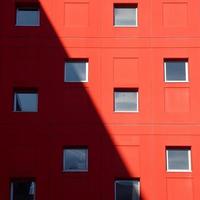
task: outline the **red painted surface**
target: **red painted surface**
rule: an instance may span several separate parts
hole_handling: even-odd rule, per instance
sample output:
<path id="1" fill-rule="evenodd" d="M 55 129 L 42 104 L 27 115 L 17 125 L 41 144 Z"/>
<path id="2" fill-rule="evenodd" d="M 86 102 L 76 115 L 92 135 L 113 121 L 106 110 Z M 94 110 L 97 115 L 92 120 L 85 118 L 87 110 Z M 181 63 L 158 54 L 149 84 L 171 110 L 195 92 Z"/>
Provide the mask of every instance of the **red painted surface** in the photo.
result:
<path id="1" fill-rule="evenodd" d="M 16 2 L 37 2 L 33 0 L 1 0 L 0 25 L 0 139 L 0 199 L 9 200 L 9 183 L 12 178 L 19 177 L 35 177 L 37 186 L 36 200 L 94 199 L 99 200 L 114 200 L 114 180 L 118 178 L 140 178 L 141 188 L 141 200 L 196 200 L 200 198 L 200 184 L 199 180 L 200 168 L 199 154 L 200 126 L 200 101 L 199 84 L 200 62 L 199 58 L 200 50 L 200 14 L 199 10 L 200 2 L 196 0 L 174 1 L 149 0 L 133 2 L 138 4 L 138 27 L 132 28 L 117 28 L 113 26 L 113 3 L 132 3 L 132 1 L 90 0 L 40 0 L 41 16 L 41 27 L 15 27 L 15 8 Z M 69 145 L 88 146 L 89 152 L 89 173 L 62 173 L 62 152 L 64 147 Z M 182 173 L 166 173 L 165 146 L 190 146 L 192 155 L 192 172 Z M 39 113 L 16 113 L 12 112 L 13 102 L 13 91 L 15 87 L 26 88 L 37 88 L 39 93 Z M 139 113 L 113 113 L 113 94 L 114 88 L 131 88 L 138 88 L 139 94 Z M 89 83 L 75 84 L 64 83 L 64 61 L 68 58 L 89 58 Z M 189 72 L 189 83 L 164 83 L 164 58 L 188 58 Z"/>

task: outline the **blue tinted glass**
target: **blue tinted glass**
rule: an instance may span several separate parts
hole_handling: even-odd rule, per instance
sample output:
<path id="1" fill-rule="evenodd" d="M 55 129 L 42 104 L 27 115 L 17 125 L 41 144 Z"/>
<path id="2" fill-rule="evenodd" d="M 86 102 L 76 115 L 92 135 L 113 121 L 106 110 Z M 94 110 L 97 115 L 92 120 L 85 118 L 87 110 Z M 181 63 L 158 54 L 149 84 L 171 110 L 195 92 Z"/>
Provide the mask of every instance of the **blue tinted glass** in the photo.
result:
<path id="1" fill-rule="evenodd" d="M 15 98 L 14 111 L 25 112 L 37 112 L 38 108 L 38 94 L 36 93 L 24 93 L 16 92 L 15 94 Z"/>
<path id="2" fill-rule="evenodd" d="M 87 161 L 88 151 L 87 149 L 66 149 L 64 152 L 64 170 L 72 170 L 76 171 L 87 170 L 87 165 L 88 165 Z"/>
<path id="3" fill-rule="evenodd" d="M 83 61 L 81 63 L 81 61 L 79 62 L 66 62 L 65 67 L 65 81 L 68 82 L 80 82 L 87 81 L 87 62 Z"/>
<path id="4" fill-rule="evenodd" d="M 39 14 L 39 9 L 35 8 L 36 9 L 28 8 L 19 8 L 17 9 L 16 24 L 18 26 L 38 26 L 40 25 Z"/>
<path id="5" fill-rule="evenodd" d="M 166 80 L 169 81 L 186 81 L 186 62 L 184 61 L 166 61 Z"/>
<path id="6" fill-rule="evenodd" d="M 137 103 L 138 105 L 137 98 L 137 92 L 132 92 L 126 91 L 128 92 L 119 91 L 115 91 L 115 111 L 137 111 L 138 106 Z"/>
<path id="7" fill-rule="evenodd" d="M 124 7 L 118 8 L 120 7 L 115 7 L 114 10 L 114 25 L 129 26 L 133 26 L 137 25 L 136 16 L 136 10 L 137 8 L 128 7 Z"/>
<path id="8" fill-rule="evenodd" d="M 188 151 L 190 150 L 184 149 L 172 149 L 168 150 L 168 169 L 175 170 L 188 170 L 189 168 L 189 162 Z"/>

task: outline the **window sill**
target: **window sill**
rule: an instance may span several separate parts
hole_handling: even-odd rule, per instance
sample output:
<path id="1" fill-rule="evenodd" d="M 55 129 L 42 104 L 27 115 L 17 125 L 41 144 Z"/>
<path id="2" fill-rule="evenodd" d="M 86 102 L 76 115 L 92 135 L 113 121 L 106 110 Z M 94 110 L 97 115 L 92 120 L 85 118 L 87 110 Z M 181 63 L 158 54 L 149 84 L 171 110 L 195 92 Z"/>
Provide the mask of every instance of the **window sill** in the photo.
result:
<path id="1" fill-rule="evenodd" d="M 88 170 L 63 170 L 62 173 L 65 174 L 78 173 L 88 173 Z"/>
<path id="2" fill-rule="evenodd" d="M 139 26 L 137 25 L 112 25 L 116 28 L 137 28 Z"/>
<path id="3" fill-rule="evenodd" d="M 113 111 L 114 114 L 118 113 L 123 114 L 130 114 L 139 113 L 139 111 Z"/>

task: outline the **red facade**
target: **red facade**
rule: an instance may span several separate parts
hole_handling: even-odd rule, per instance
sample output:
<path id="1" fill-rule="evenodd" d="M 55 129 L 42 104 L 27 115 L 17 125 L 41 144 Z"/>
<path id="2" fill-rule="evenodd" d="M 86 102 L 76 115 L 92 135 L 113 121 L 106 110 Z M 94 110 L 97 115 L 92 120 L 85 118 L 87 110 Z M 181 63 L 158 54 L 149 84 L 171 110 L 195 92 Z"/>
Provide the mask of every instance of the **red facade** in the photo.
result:
<path id="1" fill-rule="evenodd" d="M 121 179 L 135 179 L 140 181 L 140 200 L 198 200 L 200 196 L 199 188 L 200 160 L 198 156 L 200 152 L 199 142 L 200 138 L 200 95 L 199 90 L 200 56 L 200 2 L 196 0 L 141 0 L 135 1 L 125 0 L 1 0 L 0 25 L 0 131 L 1 135 L 0 156 L 1 160 L 0 169 L 0 200 L 11 200 L 10 186 L 13 179 L 24 179 L 33 178 L 36 183 L 36 200 L 57 200 L 78 199 L 115 200 L 115 181 Z M 63 149 L 73 147 L 88 147 L 88 172 L 63 172 Z M 88 82 L 64 82 L 64 63 L 70 59 L 88 59 Z M 38 112 L 17 112 L 13 111 L 14 101 L 14 92 L 18 89 L 26 91 L 34 88 L 38 93 Z M 191 150 L 190 160 L 191 170 L 171 172 L 167 169 L 167 159 L 166 152 L 167 148 L 183 149 L 187 148 Z M 118 27 L 113 25 L 114 19 L 114 6 L 116 4 L 133 4 L 137 6 L 137 26 L 129 27 Z M 114 93 L 116 89 L 121 90 L 138 90 L 138 112 L 115 112 L 114 106 L 115 102 Z M 165 72 L 164 67 L 165 59 L 186 60 L 188 69 L 188 81 L 183 82 L 175 81 L 169 82 L 165 81 Z M 16 26 L 16 11 L 18 6 L 29 7 L 33 5 L 39 6 L 40 16 L 40 26 Z"/>

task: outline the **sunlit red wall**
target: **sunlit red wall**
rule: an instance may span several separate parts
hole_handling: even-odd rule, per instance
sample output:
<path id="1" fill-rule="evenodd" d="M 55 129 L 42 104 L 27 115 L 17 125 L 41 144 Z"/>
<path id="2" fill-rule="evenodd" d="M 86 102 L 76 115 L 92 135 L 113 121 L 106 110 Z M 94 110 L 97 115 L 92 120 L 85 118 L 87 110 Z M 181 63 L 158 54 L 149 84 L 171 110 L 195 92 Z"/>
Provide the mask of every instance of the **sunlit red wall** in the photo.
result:
<path id="1" fill-rule="evenodd" d="M 20 177 L 34 177 L 36 181 L 36 200 L 55 200 L 78 199 L 114 200 L 114 181 L 118 178 L 140 178 L 141 200 L 198 200 L 200 196 L 200 161 L 199 157 L 200 151 L 199 143 L 200 139 L 200 95 L 199 91 L 200 75 L 200 2 L 196 0 L 137 0 L 40 0 L 41 18 L 41 27 L 15 27 L 15 12 L 17 3 L 32 3 L 36 0 L 1 0 L 0 25 L 0 161 L 0 200 L 10 200 L 10 179 Z M 77 146 L 85 145 L 89 150 L 89 171 L 85 173 L 62 173 L 62 155 L 64 146 Z M 170 173 L 166 171 L 166 158 L 165 154 L 166 146 L 191 146 L 192 162 L 192 172 L 178 173 Z M 113 94 L 114 88 L 138 88 L 139 94 L 139 113 L 114 113 L 113 108 Z M 37 113 L 13 113 L 13 94 L 14 88 L 37 88 L 39 95 L 39 107 Z M 64 61 L 68 58 L 89 58 L 89 83 L 72 84 L 64 83 Z M 138 27 L 130 28 L 118 28 L 113 26 L 113 3 L 138 3 Z M 189 83 L 164 83 L 164 58 L 187 58 L 189 67 Z"/>

